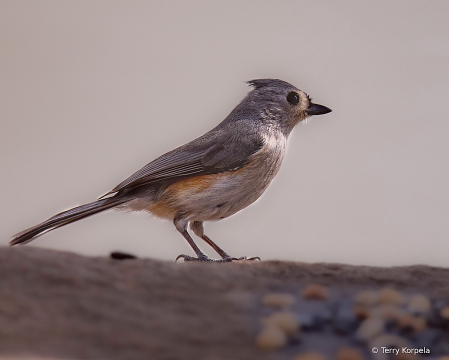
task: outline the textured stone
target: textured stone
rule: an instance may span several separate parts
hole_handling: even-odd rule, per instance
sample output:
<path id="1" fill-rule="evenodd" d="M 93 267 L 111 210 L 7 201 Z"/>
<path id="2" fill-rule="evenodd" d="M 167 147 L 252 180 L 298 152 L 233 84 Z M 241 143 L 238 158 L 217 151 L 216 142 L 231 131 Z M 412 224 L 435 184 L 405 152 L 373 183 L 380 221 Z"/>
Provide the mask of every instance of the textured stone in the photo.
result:
<path id="1" fill-rule="evenodd" d="M 88 257 L 65 252 L 23 246 L 15 248 L 0 248 L 0 355 L 6 359 L 23 358 L 61 359 L 156 360 L 179 359 L 212 360 L 267 360 L 271 359 L 290 360 L 296 355 L 314 349 L 330 359 L 334 357 L 334 350 L 347 345 L 353 335 L 342 336 L 331 331 L 335 318 L 331 300 L 352 311 L 354 296 L 364 289 L 378 289 L 384 286 L 401 289 L 402 294 L 426 294 L 435 305 L 429 315 L 436 317 L 434 330 L 447 334 L 449 321 L 441 318 L 439 313 L 449 297 L 449 269 L 419 266 L 387 268 L 330 264 L 310 264 L 278 261 L 246 262 L 225 264 L 203 263 L 178 263 L 146 259 L 119 261 L 104 257 Z M 328 301 L 308 301 L 299 296 L 289 310 L 298 315 L 300 322 L 303 316 L 311 318 L 316 330 L 293 335 L 285 347 L 273 353 L 260 350 L 255 344 L 256 338 L 263 329 L 259 322 L 262 317 L 269 316 L 274 310 L 261 304 L 262 295 L 273 293 L 296 294 L 310 283 L 324 285 L 331 295 Z M 405 333 L 413 339 L 433 341 L 432 357 L 449 353 L 445 338 L 435 337 L 427 329 L 414 334 Z M 366 346 L 379 337 L 388 335 L 376 335 Z"/>

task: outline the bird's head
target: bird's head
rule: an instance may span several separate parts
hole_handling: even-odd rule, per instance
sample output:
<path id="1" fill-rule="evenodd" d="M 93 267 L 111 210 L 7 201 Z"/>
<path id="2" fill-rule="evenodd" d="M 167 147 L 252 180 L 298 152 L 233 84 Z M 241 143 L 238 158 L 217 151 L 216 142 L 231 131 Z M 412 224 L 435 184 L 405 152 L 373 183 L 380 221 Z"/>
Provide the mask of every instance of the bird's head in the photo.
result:
<path id="1" fill-rule="evenodd" d="M 295 125 L 313 115 L 321 115 L 331 112 L 331 109 L 325 106 L 313 103 L 311 98 L 303 91 L 284 81 L 276 79 L 258 79 L 249 81 L 248 84 L 254 88 L 247 96 L 244 100 L 245 106 L 249 107 L 254 111 L 258 111 L 261 118 L 279 123 L 283 131 L 288 135 Z"/>

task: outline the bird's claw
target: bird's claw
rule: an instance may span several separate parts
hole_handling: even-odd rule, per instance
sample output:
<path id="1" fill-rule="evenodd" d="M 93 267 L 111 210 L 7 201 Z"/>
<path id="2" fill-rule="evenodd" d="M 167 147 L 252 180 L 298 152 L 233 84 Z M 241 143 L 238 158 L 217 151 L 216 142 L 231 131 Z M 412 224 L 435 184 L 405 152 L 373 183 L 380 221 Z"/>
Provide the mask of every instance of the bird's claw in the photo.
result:
<path id="1" fill-rule="evenodd" d="M 260 257 L 253 257 L 247 258 L 246 256 L 242 256 L 244 257 L 236 258 L 234 257 L 230 259 L 233 261 L 239 261 L 243 260 L 252 261 L 261 261 Z"/>
<path id="2" fill-rule="evenodd" d="M 218 259 L 213 259 L 209 258 L 206 256 L 193 257 L 188 255 L 182 254 L 175 259 L 175 263 L 176 262 L 181 258 L 185 259 L 184 260 L 184 262 L 188 262 L 192 261 L 197 262 L 216 262 L 221 263 L 232 262 L 233 259 L 229 257 L 230 258 Z"/>
<path id="3" fill-rule="evenodd" d="M 183 258 L 184 260 L 184 262 L 191 261 L 207 261 L 206 259 L 202 259 L 193 257 L 188 255 L 182 254 L 178 256 L 177 257 L 175 260 L 176 263 L 180 258 Z"/>

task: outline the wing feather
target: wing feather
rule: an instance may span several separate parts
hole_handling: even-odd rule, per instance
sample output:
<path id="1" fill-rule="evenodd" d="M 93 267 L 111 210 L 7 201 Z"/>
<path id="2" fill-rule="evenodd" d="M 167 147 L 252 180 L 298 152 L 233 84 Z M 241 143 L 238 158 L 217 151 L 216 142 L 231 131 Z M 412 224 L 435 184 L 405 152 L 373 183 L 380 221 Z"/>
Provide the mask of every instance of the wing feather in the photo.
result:
<path id="1" fill-rule="evenodd" d="M 113 190 L 99 198 L 101 199 L 113 193 L 135 188 L 140 186 L 158 182 L 169 181 L 180 178 L 204 174 L 204 175 L 239 169 L 248 162 L 250 156 L 259 150 L 263 145 L 263 141 L 256 133 L 248 136 L 243 136 L 240 141 L 214 136 L 207 138 L 201 137 L 189 143 L 171 151 L 163 155 L 146 165 L 119 184 Z"/>

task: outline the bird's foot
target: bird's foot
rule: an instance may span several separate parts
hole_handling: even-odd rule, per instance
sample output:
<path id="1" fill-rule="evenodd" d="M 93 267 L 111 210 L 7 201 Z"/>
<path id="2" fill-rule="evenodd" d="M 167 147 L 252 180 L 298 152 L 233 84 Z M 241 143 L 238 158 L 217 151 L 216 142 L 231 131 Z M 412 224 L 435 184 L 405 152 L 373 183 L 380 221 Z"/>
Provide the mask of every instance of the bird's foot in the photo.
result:
<path id="1" fill-rule="evenodd" d="M 180 259 L 184 259 L 184 262 L 194 261 L 199 262 L 208 262 L 227 263 L 236 261 L 247 260 L 253 261 L 257 260 L 260 261 L 262 260 L 258 257 L 254 257 L 248 258 L 244 256 L 244 257 L 237 258 L 228 256 L 223 258 L 224 259 L 212 259 L 203 254 L 197 257 L 193 257 L 188 255 L 182 254 L 175 259 L 175 263 L 176 262 Z"/>
<path id="2" fill-rule="evenodd" d="M 231 258 L 232 261 L 239 261 L 243 260 L 252 261 L 261 261 L 260 257 L 252 257 L 248 258 L 245 256 L 238 258 Z"/>
<path id="3" fill-rule="evenodd" d="M 182 258 L 184 259 L 184 262 L 188 262 L 192 261 L 199 262 L 218 262 L 222 263 L 227 262 L 232 262 L 233 259 L 229 257 L 230 258 L 218 259 L 212 259 L 203 254 L 203 256 L 196 257 L 188 256 L 190 255 L 180 254 L 175 260 L 175 262 Z"/>

